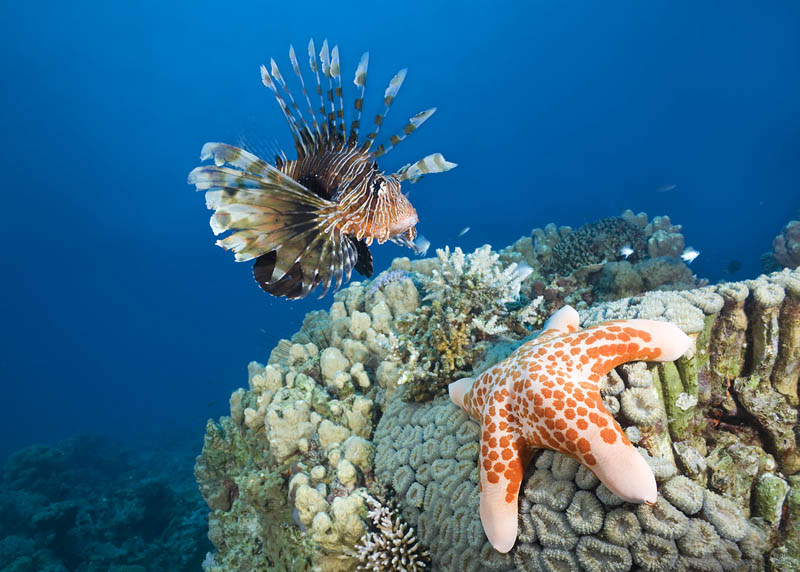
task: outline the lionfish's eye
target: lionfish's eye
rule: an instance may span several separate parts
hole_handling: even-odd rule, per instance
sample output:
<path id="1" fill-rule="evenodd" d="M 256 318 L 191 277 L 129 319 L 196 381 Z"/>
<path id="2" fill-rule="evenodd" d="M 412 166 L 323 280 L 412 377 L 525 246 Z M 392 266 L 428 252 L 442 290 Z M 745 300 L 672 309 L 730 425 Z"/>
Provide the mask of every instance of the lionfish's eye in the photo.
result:
<path id="1" fill-rule="evenodd" d="M 385 179 L 381 177 L 377 177 L 379 178 L 374 179 L 372 183 L 371 190 L 374 192 L 378 192 L 385 181 Z"/>

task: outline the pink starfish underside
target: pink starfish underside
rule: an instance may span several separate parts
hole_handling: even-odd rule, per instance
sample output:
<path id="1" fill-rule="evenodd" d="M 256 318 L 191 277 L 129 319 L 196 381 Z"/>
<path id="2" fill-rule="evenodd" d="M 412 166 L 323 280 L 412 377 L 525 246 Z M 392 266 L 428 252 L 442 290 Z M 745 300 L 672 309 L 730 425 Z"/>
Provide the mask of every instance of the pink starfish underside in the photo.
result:
<path id="1" fill-rule="evenodd" d="M 451 384 L 451 398 L 481 424 L 480 461 L 481 487 L 481 515 L 487 535 L 497 550 L 509 551 L 516 537 L 517 501 L 523 474 L 535 448 L 547 448 L 572 456 L 594 472 L 608 488 L 626 500 L 634 502 L 655 502 L 656 486 L 652 472 L 603 404 L 598 383 L 612 368 L 630 361 L 671 361 L 684 353 L 691 340 L 673 324 L 644 320 L 608 322 L 579 331 L 577 312 L 566 306 L 552 316 L 539 336 L 475 379 L 467 378 Z"/>

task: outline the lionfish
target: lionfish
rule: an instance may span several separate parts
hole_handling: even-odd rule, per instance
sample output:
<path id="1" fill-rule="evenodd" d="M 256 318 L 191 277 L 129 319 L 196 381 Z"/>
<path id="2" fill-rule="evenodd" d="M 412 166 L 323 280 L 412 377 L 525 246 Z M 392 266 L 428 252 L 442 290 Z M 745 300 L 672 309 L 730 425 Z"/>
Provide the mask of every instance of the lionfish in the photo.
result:
<path id="1" fill-rule="evenodd" d="M 350 279 L 352 269 L 369 278 L 374 267 L 369 247 L 374 239 L 383 244 L 386 240 L 415 249 L 417 212 L 400 189 L 402 181 L 416 182 L 423 174 L 444 172 L 456 166 L 437 152 L 387 175 L 378 168 L 376 161 L 433 115 L 435 108 L 418 113 L 386 143 L 372 148 L 381 126 L 405 78 L 407 69 L 400 70 L 391 80 L 384 94 L 384 111 L 376 116 L 374 130 L 360 143 L 359 132 L 368 65 L 368 53 L 362 54 L 353 82 L 359 90 L 348 132 L 346 128 L 338 45 L 329 50 L 327 39 L 322 46 L 318 60 L 313 40 L 308 43 L 309 67 L 316 80 L 319 120 L 311 102 L 293 46 L 289 47 L 289 57 L 308 108 L 306 119 L 272 58 L 270 70 L 261 65 L 261 82 L 273 92 L 291 130 L 298 158 L 290 161 L 282 151 L 277 153 L 273 165 L 244 149 L 221 143 L 206 143 L 201 150 L 201 160 L 213 159 L 213 164 L 198 167 L 190 172 L 187 182 L 206 192 L 206 206 L 214 211 L 210 223 L 215 236 L 232 229 L 233 233 L 215 243 L 234 252 L 236 261 L 255 260 L 253 275 L 263 291 L 292 299 L 303 298 L 321 284 L 323 298 L 335 280 L 334 291 Z M 327 105 L 324 97 L 320 70 L 327 79 Z"/>

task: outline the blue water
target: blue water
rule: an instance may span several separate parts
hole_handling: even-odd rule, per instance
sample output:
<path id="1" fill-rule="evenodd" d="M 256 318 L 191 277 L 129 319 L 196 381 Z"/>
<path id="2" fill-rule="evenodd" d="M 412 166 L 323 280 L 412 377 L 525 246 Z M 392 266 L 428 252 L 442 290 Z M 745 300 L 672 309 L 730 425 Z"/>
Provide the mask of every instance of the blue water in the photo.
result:
<path id="1" fill-rule="evenodd" d="M 4 102 L 0 109 L 3 210 L 0 456 L 34 442 L 52 443 L 78 432 L 102 433 L 145 444 L 177 431 L 201 437 L 206 419 L 226 413 L 229 392 L 245 383 L 248 360 L 265 361 L 277 340 L 296 331 L 307 311 L 329 305 L 333 297 L 292 302 L 268 297 L 252 282 L 250 264 L 235 264 L 230 254 L 214 246 L 203 197 L 185 183 L 205 141 L 235 141 L 246 132 L 291 150 L 289 133 L 276 102 L 259 81 L 258 66 L 274 55 L 291 82 L 286 48 L 293 42 L 301 53 L 309 37 L 340 43 L 347 87 L 362 50 L 371 52 L 366 105 L 368 116 L 377 111 L 386 82 L 402 66 L 410 71 L 386 125 L 386 135 L 419 110 L 436 105 L 440 111 L 380 164 L 389 171 L 437 150 L 460 166 L 448 174 L 428 176 L 410 192 L 421 218 L 419 229 L 437 247 L 449 244 L 471 249 L 488 242 L 500 248 L 548 222 L 575 226 L 629 209 L 670 216 L 701 255 L 692 266 L 699 276 L 720 281 L 731 258 L 743 262 L 736 279 L 759 274 L 759 256 L 800 206 L 800 4 L 793 2 L 457 2 L 307 3 L 301 12 L 288 2 L 146 2 L 6 3 L 0 9 L 0 41 Z M 378 271 L 409 250 L 386 244 L 372 249 Z"/>

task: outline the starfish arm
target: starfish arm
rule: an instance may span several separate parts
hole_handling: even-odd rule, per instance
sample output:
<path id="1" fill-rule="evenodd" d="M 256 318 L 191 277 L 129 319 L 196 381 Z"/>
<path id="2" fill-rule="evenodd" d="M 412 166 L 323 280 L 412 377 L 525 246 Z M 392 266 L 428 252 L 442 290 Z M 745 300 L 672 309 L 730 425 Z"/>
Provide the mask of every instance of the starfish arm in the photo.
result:
<path id="1" fill-rule="evenodd" d="M 537 345 L 547 342 L 561 335 L 577 331 L 580 327 L 578 313 L 570 305 L 565 305 L 552 315 L 545 323 L 540 334 L 530 343 Z"/>
<path id="2" fill-rule="evenodd" d="M 507 553 L 513 546 L 516 540 L 518 527 L 518 496 L 524 470 L 530 458 L 527 447 L 521 435 L 510 427 L 500 416 L 495 416 L 489 425 L 483 427 L 479 459 L 481 492 L 480 497 L 480 515 L 484 530 L 491 544 L 498 552 Z M 502 424 L 504 429 L 499 429 Z"/>
<path id="3" fill-rule="evenodd" d="M 653 472 L 643 457 L 632 445 L 617 422 L 603 407 L 602 409 L 591 411 L 585 421 L 589 424 L 585 430 L 580 431 L 577 443 L 578 450 L 574 453 L 582 463 L 594 472 L 604 485 L 618 496 L 629 502 L 640 503 L 644 502 L 653 503 L 657 501 L 657 487 Z M 597 399 L 601 399 L 598 392 Z"/>
<path id="4" fill-rule="evenodd" d="M 472 395 L 471 391 L 476 378 L 469 377 L 467 378 L 462 378 L 448 385 L 449 398 L 459 407 L 472 417 L 478 419 L 479 417 L 470 405 Z"/>
<path id="5" fill-rule="evenodd" d="M 671 361 L 678 358 L 688 350 L 692 343 L 691 339 L 675 325 L 667 322 L 634 319 L 617 322 L 607 322 L 584 330 L 576 336 L 569 336 L 555 342 L 554 348 L 563 347 L 564 356 L 561 361 L 568 362 L 578 371 L 584 372 L 590 381 L 597 382 L 612 369 L 621 364 L 633 361 Z"/>

